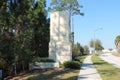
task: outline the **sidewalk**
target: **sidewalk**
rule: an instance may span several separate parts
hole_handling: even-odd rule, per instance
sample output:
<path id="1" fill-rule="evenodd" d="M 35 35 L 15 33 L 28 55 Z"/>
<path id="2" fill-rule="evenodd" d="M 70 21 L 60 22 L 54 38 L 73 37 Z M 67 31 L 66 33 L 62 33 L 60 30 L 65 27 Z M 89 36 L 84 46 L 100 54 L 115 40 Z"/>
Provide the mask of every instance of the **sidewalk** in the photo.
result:
<path id="1" fill-rule="evenodd" d="M 92 63 L 91 59 L 91 55 L 87 56 L 82 65 L 80 72 L 78 76 L 78 80 L 102 80 L 100 76 L 95 68 Z"/>

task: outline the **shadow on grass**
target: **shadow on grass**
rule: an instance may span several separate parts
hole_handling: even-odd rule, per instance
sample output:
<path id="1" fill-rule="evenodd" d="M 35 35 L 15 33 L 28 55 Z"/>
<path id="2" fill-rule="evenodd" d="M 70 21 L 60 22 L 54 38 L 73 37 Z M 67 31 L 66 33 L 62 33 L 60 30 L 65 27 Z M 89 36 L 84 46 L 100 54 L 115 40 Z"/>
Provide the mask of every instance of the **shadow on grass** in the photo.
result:
<path id="1" fill-rule="evenodd" d="M 40 73 L 36 76 L 28 78 L 27 80 L 77 80 L 77 78 L 78 70 L 66 69 L 64 70 L 49 70 L 45 72 Z"/>
<path id="2" fill-rule="evenodd" d="M 92 64 L 97 65 L 103 65 L 107 63 L 105 62 L 95 62 Z"/>

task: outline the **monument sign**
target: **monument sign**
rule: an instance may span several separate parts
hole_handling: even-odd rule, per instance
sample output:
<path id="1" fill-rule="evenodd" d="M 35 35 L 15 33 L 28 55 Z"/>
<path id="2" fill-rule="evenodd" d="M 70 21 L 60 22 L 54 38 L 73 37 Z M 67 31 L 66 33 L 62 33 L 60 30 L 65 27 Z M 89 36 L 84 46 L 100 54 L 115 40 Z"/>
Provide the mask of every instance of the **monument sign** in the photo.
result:
<path id="1" fill-rule="evenodd" d="M 54 61 L 62 63 L 66 61 L 71 61 L 72 59 L 72 49 L 70 39 L 70 34 L 69 19 L 69 15 L 67 11 L 54 11 L 56 12 L 51 12 L 50 19 L 50 35 L 49 50 L 49 58 L 54 60 Z"/>

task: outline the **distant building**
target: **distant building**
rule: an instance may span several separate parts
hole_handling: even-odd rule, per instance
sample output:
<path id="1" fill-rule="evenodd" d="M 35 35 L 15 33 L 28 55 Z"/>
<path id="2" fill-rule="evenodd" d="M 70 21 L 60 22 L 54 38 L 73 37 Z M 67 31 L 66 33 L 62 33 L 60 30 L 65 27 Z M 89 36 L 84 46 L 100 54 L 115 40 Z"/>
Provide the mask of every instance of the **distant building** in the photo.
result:
<path id="1" fill-rule="evenodd" d="M 110 52 L 116 53 L 117 51 L 118 50 L 114 49 Z"/>
<path id="2" fill-rule="evenodd" d="M 115 49 L 111 50 L 107 49 L 103 49 L 105 50 L 102 50 L 102 52 L 107 53 L 116 53 L 118 51 Z"/>
<path id="3" fill-rule="evenodd" d="M 109 53 L 112 52 L 108 49 L 105 49 L 101 51 L 105 53 Z"/>

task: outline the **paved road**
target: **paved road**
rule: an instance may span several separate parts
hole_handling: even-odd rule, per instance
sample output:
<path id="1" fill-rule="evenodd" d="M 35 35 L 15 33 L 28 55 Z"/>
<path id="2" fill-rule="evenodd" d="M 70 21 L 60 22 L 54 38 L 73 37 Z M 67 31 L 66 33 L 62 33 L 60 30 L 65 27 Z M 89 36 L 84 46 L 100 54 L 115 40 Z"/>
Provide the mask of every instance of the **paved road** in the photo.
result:
<path id="1" fill-rule="evenodd" d="M 102 80 L 100 76 L 95 68 L 92 63 L 91 59 L 91 55 L 89 55 L 84 61 L 82 66 L 80 70 L 79 77 L 78 75 L 78 80 Z"/>
<path id="2" fill-rule="evenodd" d="M 113 55 L 110 53 L 103 53 L 105 54 L 101 54 L 99 57 L 103 60 L 109 63 L 110 64 L 111 64 L 116 67 L 119 68 L 120 68 L 120 57 L 117 57 Z"/>

